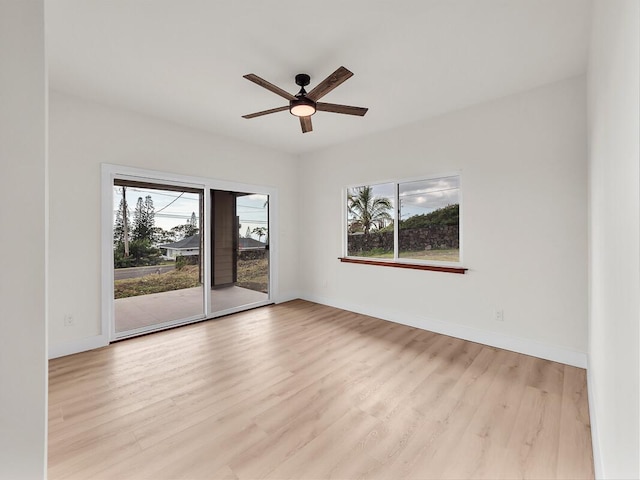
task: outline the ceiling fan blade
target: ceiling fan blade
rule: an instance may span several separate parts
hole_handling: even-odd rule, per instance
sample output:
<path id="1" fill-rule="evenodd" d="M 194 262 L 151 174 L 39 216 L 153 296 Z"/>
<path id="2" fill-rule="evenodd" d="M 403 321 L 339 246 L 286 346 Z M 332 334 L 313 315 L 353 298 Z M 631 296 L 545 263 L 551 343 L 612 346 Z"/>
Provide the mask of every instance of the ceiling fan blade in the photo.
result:
<path id="1" fill-rule="evenodd" d="M 284 111 L 289 109 L 289 106 L 281 106 L 283 107 L 279 107 L 267 110 L 254 113 L 245 115 L 241 116 L 246 119 L 249 119 L 269 114 Z"/>
<path id="2" fill-rule="evenodd" d="M 319 111 L 331 112 L 336 113 L 346 114 L 350 115 L 363 116 L 368 112 L 368 108 L 359 107 L 328 103 L 318 102 L 316 105 L 316 109 Z"/>
<path id="3" fill-rule="evenodd" d="M 311 117 L 310 116 L 306 116 L 304 117 L 300 117 L 300 122 L 303 134 L 304 133 L 310 132 L 313 130 L 312 127 Z"/>
<path id="4" fill-rule="evenodd" d="M 291 94 L 271 83 L 254 74 L 248 74 L 243 77 L 268 90 L 289 100 L 295 100 L 295 96 Z"/>
<path id="5" fill-rule="evenodd" d="M 345 67 L 341 66 L 307 94 L 307 97 L 314 101 L 318 100 L 341 84 L 352 76 L 354 74 Z"/>

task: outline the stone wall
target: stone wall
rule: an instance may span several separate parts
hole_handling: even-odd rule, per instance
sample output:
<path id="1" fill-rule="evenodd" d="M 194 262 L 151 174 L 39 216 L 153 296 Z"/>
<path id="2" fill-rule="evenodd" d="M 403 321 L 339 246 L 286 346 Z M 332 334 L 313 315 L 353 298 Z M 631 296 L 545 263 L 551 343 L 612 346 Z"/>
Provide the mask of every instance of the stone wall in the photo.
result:
<path id="1" fill-rule="evenodd" d="M 399 240 L 403 250 L 415 251 L 437 249 L 459 249 L 459 225 L 434 225 L 425 228 L 400 230 L 399 235 Z"/>
<path id="2" fill-rule="evenodd" d="M 455 249 L 459 248 L 459 225 L 432 225 L 432 226 L 416 229 L 410 229 L 400 230 L 399 235 L 399 240 L 402 250 L 409 251 L 419 251 L 437 249 Z M 393 232 L 373 232 L 368 235 L 360 234 L 348 235 L 348 253 L 353 254 L 378 249 L 389 251 L 393 251 Z"/>

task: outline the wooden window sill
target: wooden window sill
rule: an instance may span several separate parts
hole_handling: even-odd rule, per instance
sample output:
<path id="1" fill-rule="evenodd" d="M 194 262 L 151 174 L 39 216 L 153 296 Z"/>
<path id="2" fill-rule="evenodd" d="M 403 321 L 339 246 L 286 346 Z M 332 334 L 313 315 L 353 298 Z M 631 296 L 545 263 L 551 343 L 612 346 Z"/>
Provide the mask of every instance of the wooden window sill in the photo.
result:
<path id="1" fill-rule="evenodd" d="M 390 261 L 384 261 L 368 259 L 363 259 L 348 257 L 339 257 L 340 262 L 349 263 L 390 267 L 422 270 L 444 272 L 449 273 L 464 274 L 469 269 L 460 267 L 440 266 L 429 265 L 413 263 L 406 263 Z"/>

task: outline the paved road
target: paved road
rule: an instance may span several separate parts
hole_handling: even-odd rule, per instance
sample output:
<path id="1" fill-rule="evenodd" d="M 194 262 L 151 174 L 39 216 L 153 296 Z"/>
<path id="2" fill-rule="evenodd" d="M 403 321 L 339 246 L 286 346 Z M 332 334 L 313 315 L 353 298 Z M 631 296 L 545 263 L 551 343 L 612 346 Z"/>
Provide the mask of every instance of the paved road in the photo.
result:
<path id="1" fill-rule="evenodd" d="M 164 266 L 158 266 L 136 267 L 116 269 L 114 271 L 114 279 L 117 280 L 123 279 L 136 278 L 152 274 L 161 273 L 165 273 L 174 269 L 176 267 L 173 265 L 166 265 Z"/>

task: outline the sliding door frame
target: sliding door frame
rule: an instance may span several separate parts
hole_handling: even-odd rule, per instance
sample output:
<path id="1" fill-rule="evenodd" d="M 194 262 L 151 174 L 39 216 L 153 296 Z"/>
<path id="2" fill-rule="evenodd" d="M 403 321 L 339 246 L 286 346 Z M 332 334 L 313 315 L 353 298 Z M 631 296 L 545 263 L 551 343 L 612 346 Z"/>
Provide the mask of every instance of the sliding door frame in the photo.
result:
<path id="1" fill-rule="evenodd" d="M 172 185 L 179 187 L 203 189 L 203 219 L 201 219 L 201 228 L 204 233 L 204 250 L 201 254 L 204 293 L 203 318 L 187 319 L 158 329 L 171 328 L 178 325 L 192 323 L 264 305 L 272 304 L 278 296 L 278 276 L 277 272 L 278 258 L 278 233 L 277 211 L 278 200 L 277 189 L 273 187 L 199 177 L 111 164 L 102 164 L 101 187 L 101 282 L 101 296 L 102 300 L 101 317 L 101 334 L 111 341 L 124 338 L 115 334 L 113 247 L 113 188 L 114 180 L 121 179 L 143 182 Z M 266 301 L 252 304 L 216 313 L 212 312 L 211 303 L 211 234 L 211 190 L 223 190 L 239 192 L 249 192 L 269 196 L 268 218 L 269 248 L 269 293 Z"/>

